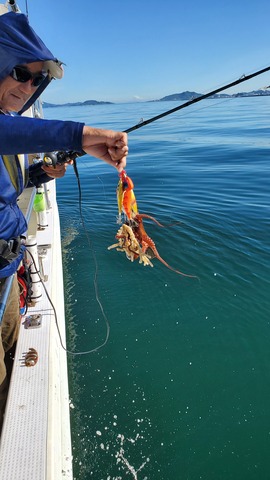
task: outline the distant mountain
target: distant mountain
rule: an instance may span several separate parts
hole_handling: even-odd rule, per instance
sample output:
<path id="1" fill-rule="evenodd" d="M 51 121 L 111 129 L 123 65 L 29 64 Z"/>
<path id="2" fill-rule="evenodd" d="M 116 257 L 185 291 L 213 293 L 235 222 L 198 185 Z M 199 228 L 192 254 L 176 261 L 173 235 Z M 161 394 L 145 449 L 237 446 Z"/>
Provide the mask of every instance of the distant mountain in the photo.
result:
<path id="1" fill-rule="evenodd" d="M 92 100 L 88 100 L 83 102 L 79 102 L 60 104 L 55 104 L 44 102 L 43 103 L 43 108 L 50 108 L 66 106 L 82 106 L 97 105 L 108 104 L 112 104 L 112 102 L 107 102 Z"/>
<path id="2" fill-rule="evenodd" d="M 174 101 L 188 101 L 194 99 L 203 95 L 203 94 L 195 92 L 189 91 L 184 91 L 184 92 L 172 94 L 161 98 L 162 99 L 154 100 L 151 102 Z M 216 94 L 209 97 L 207 97 L 211 99 L 216 98 L 236 98 L 243 97 L 266 96 L 270 96 L 270 90 L 254 90 L 256 91 L 238 93 L 230 95 L 225 93 Z M 57 104 L 43 102 L 43 107 L 46 108 L 73 106 L 105 105 L 109 104 L 113 104 L 113 102 L 108 102 L 92 100 L 86 100 L 88 101 L 80 102 Z"/>
<path id="3" fill-rule="evenodd" d="M 218 94 L 214 94 L 208 98 L 236 98 L 243 97 L 264 96 L 268 96 L 270 95 L 270 91 L 268 90 L 258 90 L 254 91 L 248 92 L 243 92 L 230 95 L 225 93 Z M 195 92 L 185 91 L 186 92 L 172 94 L 161 98 L 161 99 L 155 101 L 188 101 L 194 99 L 203 95 L 203 94 Z"/>
<path id="4" fill-rule="evenodd" d="M 197 98 L 197 97 L 201 96 L 201 94 L 196 92 L 184 91 L 186 92 L 172 94 L 164 97 L 157 101 L 172 101 L 185 100 L 187 101 L 193 98 Z"/>

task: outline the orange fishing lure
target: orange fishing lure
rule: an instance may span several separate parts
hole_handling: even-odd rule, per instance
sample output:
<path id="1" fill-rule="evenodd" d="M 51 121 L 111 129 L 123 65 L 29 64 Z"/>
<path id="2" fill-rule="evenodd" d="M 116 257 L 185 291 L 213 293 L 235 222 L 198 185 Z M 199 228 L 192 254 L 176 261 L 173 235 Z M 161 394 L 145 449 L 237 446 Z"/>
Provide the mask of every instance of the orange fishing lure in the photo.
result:
<path id="1" fill-rule="evenodd" d="M 117 189 L 118 210 L 119 216 L 123 212 L 127 217 L 129 221 L 138 213 L 138 209 L 135 195 L 133 190 L 134 186 L 133 181 L 128 176 L 125 171 L 121 171 L 120 178 Z"/>

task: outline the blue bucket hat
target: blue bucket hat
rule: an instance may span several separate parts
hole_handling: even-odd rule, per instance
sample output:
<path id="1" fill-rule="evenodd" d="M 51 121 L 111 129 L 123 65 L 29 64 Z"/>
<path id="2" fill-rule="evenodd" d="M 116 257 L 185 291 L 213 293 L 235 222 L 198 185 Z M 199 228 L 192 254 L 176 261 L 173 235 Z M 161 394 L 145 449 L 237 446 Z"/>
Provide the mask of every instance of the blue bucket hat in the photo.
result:
<path id="1" fill-rule="evenodd" d="M 0 16 L 0 80 L 6 78 L 15 66 L 40 61 L 44 62 L 43 68 L 48 74 L 45 79 L 27 103 L 27 109 L 38 98 L 50 82 L 52 78 L 61 79 L 63 76 L 62 62 L 58 61 L 35 32 L 29 24 L 27 17 L 22 13 L 8 12 Z M 23 111 L 27 110 L 24 106 Z"/>

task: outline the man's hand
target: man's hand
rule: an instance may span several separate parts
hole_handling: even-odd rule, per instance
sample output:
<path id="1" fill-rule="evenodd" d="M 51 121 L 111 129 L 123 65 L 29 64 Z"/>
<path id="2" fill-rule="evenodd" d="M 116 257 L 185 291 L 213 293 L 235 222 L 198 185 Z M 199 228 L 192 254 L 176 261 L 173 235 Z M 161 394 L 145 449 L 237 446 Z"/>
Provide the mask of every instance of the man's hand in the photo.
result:
<path id="1" fill-rule="evenodd" d="M 127 134 L 123 132 L 117 132 L 110 130 L 98 129 L 86 126 L 83 127 L 82 149 L 88 154 L 98 158 L 115 167 L 119 173 L 126 167 L 126 157 L 128 153 L 127 138 Z"/>
<path id="2" fill-rule="evenodd" d="M 44 165 L 41 167 L 48 176 L 55 179 L 63 177 L 65 174 L 68 163 L 63 163 L 65 164 L 56 164 L 55 167 L 52 166 L 48 166 Z"/>

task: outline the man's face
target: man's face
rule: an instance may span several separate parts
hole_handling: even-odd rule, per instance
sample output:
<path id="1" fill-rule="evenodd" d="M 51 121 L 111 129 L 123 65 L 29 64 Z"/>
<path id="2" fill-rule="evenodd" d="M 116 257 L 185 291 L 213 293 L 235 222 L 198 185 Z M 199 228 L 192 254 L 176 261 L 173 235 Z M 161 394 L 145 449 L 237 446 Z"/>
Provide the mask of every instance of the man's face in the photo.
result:
<path id="1" fill-rule="evenodd" d="M 4 111 L 10 112 L 12 111 L 16 112 L 20 111 L 23 106 L 26 102 L 33 94 L 37 88 L 32 85 L 31 79 L 24 83 L 21 83 L 9 76 L 4 79 L 0 81 L 0 108 Z M 35 73 L 42 73 L 43 62 L 35 62 L 24 65 L 30 72 Z"/>

